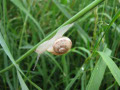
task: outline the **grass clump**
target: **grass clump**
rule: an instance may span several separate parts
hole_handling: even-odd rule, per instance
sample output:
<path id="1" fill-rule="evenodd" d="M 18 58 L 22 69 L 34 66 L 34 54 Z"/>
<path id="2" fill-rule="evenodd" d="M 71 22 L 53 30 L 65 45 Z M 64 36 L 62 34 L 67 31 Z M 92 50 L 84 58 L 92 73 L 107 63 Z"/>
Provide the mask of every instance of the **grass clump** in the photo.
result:
<path id="1" fill-rule="evenodd" d="M 120 44 L 120 22 L 119 24 L 120 18 L 120 9 L 119 11 L 120 6 L 120 2 L 115 0 L 94 0 L 96 1 L 88 0 L 60 0 L 59 2 L 56 0 L 29 0 L 31 1 L 25 0 L 2 0 L 0 3 L 0 54 L 0 87 L 4 89 L 17 90 L 21 89 L 26 90 L 41 89 L 46 90 L 51 89 L 49 90 L 63 89 L 68 90 L 72 89 L 89 90 L 107 90 L 111 89 L 112 90 L 116 89 L 119 90 L 120 80 L 119 60 L 120 52 L 119 54 Z M 37 56 L 34 51 L 40 44 L 49 39 L 56 33 L 59 28 L 65 25 L 75 22 L 75 26 L 64 35 L 72 39 L 73 46 L 69 53 L 60 56 L 56 56 L 51 54 L 47 52 L 41 56 L 35 71 L 32 70 Z"/>

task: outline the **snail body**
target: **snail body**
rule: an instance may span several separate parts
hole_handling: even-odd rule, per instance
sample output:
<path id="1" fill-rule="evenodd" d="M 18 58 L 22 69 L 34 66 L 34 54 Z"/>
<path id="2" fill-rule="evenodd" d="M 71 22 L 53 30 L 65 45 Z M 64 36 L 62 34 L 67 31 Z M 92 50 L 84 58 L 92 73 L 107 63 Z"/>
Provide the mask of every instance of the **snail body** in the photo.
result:
<path id="1" fill-rule="evenodd" d="M 71 49 L 72 45 L 72 41 L 67 37 L 60 37 L 62 38 L 58 38 L 57 41 L 56 39 L 53 45 L 49 48 L 48 47 L 47 51 L 50 52 L 55 55 L 61 55 L 66 53 Z"/>
<path id="2" fill-rule="evenodd" d="M 70 24 L 69 24 L 65 26 L 64 26 L 58 30 L 58 31 L 55 35 L 55 36 L 51 38 L 51 39 L 46 41 L 39 45 L 35 51 L 38 55 L 37 58 L 36 63 L 35 61 L 35 65 L 33 69 L 34 70 L 36 66 L 39 59 L 40 55 L 46 51 L 46 49 L 49 53 L 50 52 L 55 55 L 61 55 L 66 53 L 71 49 L 72 45 L 72 41 L 67 37 L 63 37 L 63 34 L 69 30 L 74 24 L 74 23 Z"/>

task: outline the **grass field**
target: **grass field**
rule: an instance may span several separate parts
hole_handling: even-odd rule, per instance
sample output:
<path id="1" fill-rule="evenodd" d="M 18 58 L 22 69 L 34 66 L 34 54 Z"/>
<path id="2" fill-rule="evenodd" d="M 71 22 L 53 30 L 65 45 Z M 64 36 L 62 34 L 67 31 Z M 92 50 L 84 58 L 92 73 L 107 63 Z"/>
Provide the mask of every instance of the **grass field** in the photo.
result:
<path id="1" fill-rule="evenodd" d="M 120 0 L 0 0 L 0 90 L 120 90 Z M 35 70 L 33 71 L 34 64 L 37 58 L 37 54 L 35 53 L 35 49 L 41 44 L 45 41 L 51 38 L 61 27 L 74 22 L 74 26 L 67 32 L 63 35 L 69 37 L 72 41 L 72 46 L 71 50 L 67 53 L 62 55 L 54 55 L 48 52 L 43 53 L 40 57 Z"/>

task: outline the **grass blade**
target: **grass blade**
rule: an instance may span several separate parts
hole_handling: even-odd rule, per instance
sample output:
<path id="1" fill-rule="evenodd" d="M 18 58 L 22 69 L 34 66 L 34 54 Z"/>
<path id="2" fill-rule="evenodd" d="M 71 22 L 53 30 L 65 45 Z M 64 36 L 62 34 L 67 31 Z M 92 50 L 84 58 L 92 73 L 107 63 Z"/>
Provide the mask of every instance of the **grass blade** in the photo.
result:
<path id="1" fill-rule="evenodd" d="M 120 70 L 115 63 L 106 53 L 102 52 L 98 52 L 99 54 L 102 58 L 110 70 L 113 76 L 119 85 L 120 87 Z"/>
<path id="2" fill-rule="evenodd" d="M 99 90 L 99 88 L 100 86 L 105 72 L 106 66 L 105 62 L 101 59 L 103 58 L 100 58 L 97 63 L 93 71 L 92 70 L 92 74 L 88 83 L 86 90 Z M 111 50 L 107 49 L 105 49 L 105 53 L 110 56 L 111 52 Z"/>
<path id="3" fill-rule="evenodd" d="M 18 70 L 17 69 L 17 73 L 18 77 L 22 90 L 29 90 L 27 86 L 21 76 Z"/>

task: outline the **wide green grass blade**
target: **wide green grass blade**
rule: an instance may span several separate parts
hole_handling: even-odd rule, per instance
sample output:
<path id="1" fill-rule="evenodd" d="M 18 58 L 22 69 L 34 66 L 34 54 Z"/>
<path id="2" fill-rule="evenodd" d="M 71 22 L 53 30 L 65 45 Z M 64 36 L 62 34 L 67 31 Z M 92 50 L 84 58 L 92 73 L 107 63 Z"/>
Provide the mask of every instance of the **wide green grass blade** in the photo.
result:
<path id="1" fill-rule="evenodd" d="M 18 77 L 22 90 L 29 90 L 27 86 L 21 76 L 18 70 L 17 69 L 17 73 Z"/>
<path id="2" fill-rule="evenodd" d="M 98 52 L 99 54 L 102 58 L 110 70 L 113 76 L 119 85 L 120 87 L 120 70 L 113 60 L 105 53 L 103 52 Z"/>
<path id="3" fill-rule="evenodd" d="M 92 70 L 92 74 L 90 78 L 90 79 L 86 88 L 86 90 L 99 90 L 99 88 L 104 77 L 103 77 L 105 72 L 106 66 L 105 62 L 101 59 L 103 58 L 100 58 L 97 63 L 93 71 Z M 105 50 L 105 52 L 109 57 L 111 53 L 111 49 L 110 51 L 107 47 Z"/>

